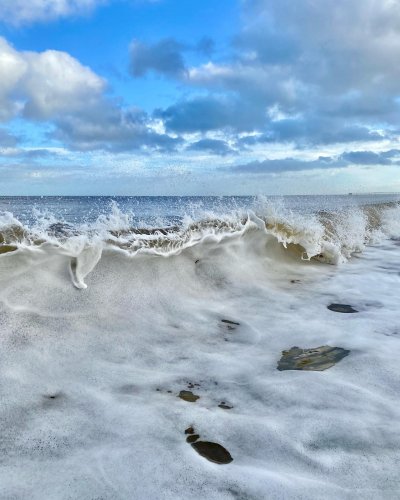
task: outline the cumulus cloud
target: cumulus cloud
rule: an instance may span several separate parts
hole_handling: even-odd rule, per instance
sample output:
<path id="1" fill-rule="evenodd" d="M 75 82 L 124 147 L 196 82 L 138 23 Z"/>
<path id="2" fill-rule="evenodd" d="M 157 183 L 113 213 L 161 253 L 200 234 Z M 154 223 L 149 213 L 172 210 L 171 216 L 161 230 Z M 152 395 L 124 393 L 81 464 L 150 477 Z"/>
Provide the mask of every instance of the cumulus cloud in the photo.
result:
<path id="1" fill-rule="evenodd" d="M 70 148 L 83 151 L 99 149 L 114 151 L 141 149 L 171 150 L 180 143 L 179 139 L 151 130 L 151 118 L 142 111 L 135 109 L 125 109 L 116 101 L 106 95 L 107 83 L 90 69 L 66 53 L 57 51 L 33 52 L 18 52 L 4 38 L 0 38 L 0 74 L 5 75 L 0 81 L 0 119 L 5 121 L 16 117 L 20 117 L 34 121 L 52 122 L 53 129 L 49 137 L 61 141 Z"/>
<path id="2" fill-rule="evenodd" d="M 87 13 L 97 6 L 107 3 L 107 0 L 1 0 L 0 5 L 0 21 L 15 24 L 29 23 L 37 21 L 46 21 L 68 16 Z"/>
<path id="3" fill-rule="evenodd" d="M 258 151 L 283 143 L 298 149 L 328 145 L 330 151 L 355 150 L 309 162 L 290 158 L 249 163 L 237 166 L 255 172 L 333 168 L 352 165 L 394 165 L 397 157 L 395 152 L 376 153 L 360 149 L 377 149 L 374 143 L 398 137 L 400 67 L 397 62 L 400 51 L 400 4 L 391 0 L 322 0 L 318 1 L 294 0 L 244 0 L 240 3 L 242 10 L 242 26 L 230 45 L 221 52 L 216 52 L 213 40 L 207 37 L 186 43 L 172 38 L 165 38 L 152 43 L 136 40 L 130 45 L 130 72 L 135 79 L 154 73 L 176 80 L 185 93 L 169 105 L 148 114 L 134 108 L 127 109 L 121 101 L 110 98 L 105 80 L 68 54 L 59 51 L 31 52 L 16 51 L 5 39 L 0 38 L 0 120 L 5 121 L 16 117 L 49 122 L 53 125 L 51 136 L 72 149 L 82 151 L 100 149 L 110 151 L 152 150 L 167 151 L 194 151 L 217 155 L 246 154 L 254 148 Z M 34 0 L 30 2 L 5 0 L 0 7 L 0 16 L 11 6 L 21 6 L 20 20 L 41 19 L 80 13 L 103 2 L 92 0 Z M 197 134 L 195 142 L 183 141 L 184 134 Z M 344 146 L 333 146 L 341 143 L 352 143 Z"/>
<path id="4" fill-rule="evenodd" d="M 66 112 L 80 111 L 96 104 L 106 85 L 104 80 L 66 53 L 57 51 L 46 51 L 41 53 L 29 52 L 17 52 L 4 38 L 0 38 L 0 73 L 2 77 L 0 81 L 0 119 L 6 120 L 18 115 L 36 119 L 47 119 Z"/>
<path id="5" fill-rule="evenodd" d="M 400 50 L 400 4 L 392 0 L 323 0 L 316 2 L 308 0 L 297 0 L 295 7 L 292 0 L 243 0 L 242 5 L 243 26 L 235 38 L 229 56 L 174 73 L 180 82 L 207 93 L 208 98 L 187 98 L 159 113 L 171 129 L 202 132 L 227 127 L 235 131 L 256 129 L 266 142 L 294 142 L 300 146 L 361 141 L 379 141 L 392 134 L 400 118 L 399 97 L 400 66 L 397 61 Z M 242 113 L 238 111 L 237 101 L 241 103 Z M 222 105 L 220 95 L 225 95 Z"/>

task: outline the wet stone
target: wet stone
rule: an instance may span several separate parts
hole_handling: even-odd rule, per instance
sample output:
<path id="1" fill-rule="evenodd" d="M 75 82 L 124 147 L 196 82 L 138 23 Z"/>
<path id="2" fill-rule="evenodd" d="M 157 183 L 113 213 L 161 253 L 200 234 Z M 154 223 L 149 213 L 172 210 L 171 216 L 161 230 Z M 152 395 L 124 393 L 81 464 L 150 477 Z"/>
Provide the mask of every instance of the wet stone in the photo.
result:
<path id="1" fill-rule="evenodd" d="M 178 397 L 184 400 L 185 401 L 195 403 L 200 397 L 194 394 L 190 391 L 187 391 L 181 390 Z"/>
<path id="2" fill-rule="evenodd" d="M 222 446 L 220 444 L 206 441 L 198 441 L 190 445 L 201 455 L 201 456 L 214 463 L 219 464 L 227 464 L 233 461 L 233 459 L 228 450 L 227 450 Z"/>
<path id="3" fill-rule="evenodd" d="M 280 371 L 289 370 L 322 371 L 330 368 L 350 353 L 350 351 L 339 347 L 321 346 L 321 347 L 306 349 L 301 349 L 297 347 L 292 347 L 290 350 L 282 352 L 282 356 L 278 364 L 277 369 Z"/>
<path id="4" fill-rule="evenodd" d="M 3 254 L 13 252 L 17 250 L 18 249 L 16 246 L 12 245 L 0 245 L 0 254 Z"/>
<path id="5" fill-rule="evenodd" d="M 198 440 L 200 436 L 197 434 L 191 434 L 193 435 L 189 435 L 186 439 L 186 442 L 189 443 L 193 443 Z"/>
<path id="6" fill-rule="evenodd" d="M 357 313 L 358 311 L 351 306 L 352 305 L 342 304 L 338 304 L 334 303 L 329 305 L 328 304 L 327 308 L 332 311 L 342 313 Z"/>

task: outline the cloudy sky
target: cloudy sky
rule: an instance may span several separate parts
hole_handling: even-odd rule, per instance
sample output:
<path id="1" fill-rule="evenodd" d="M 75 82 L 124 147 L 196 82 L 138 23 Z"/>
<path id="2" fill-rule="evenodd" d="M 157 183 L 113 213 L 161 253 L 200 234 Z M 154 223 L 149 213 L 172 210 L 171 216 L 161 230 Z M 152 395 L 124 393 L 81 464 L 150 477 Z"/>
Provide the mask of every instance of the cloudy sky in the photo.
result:
<path id="1" fill-rule="evenodd" d="M 41 194 L 181 195 L 190 194 L 302 194 L 400 191 L 400 1 L 394 0 L 32 0 L 0 0 L 0 195 Z"/>

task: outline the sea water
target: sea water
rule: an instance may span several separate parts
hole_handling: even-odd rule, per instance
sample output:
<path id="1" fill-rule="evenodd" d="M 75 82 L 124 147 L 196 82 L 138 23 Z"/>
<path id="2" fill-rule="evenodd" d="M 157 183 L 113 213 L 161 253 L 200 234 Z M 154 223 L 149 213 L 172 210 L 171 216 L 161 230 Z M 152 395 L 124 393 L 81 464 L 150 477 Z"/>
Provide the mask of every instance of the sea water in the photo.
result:
<path id="1" fill-rule="evenodd" d="M 400 292 L 400 208 L 396 194 L 334 197 L 228 198 L 0 198 L 0 498 L 53 499 L 362 499 L 399 498 L 400 411 L 398 401 L 400 385 L 400 318 L 397 305 Z M 329 345 L 349 352 L 325 371 L 277 369 L 283 353 L 294 347 L 310 349 Z M 185 430 L 192 427 L 201 440 L 222 445 L 234 459 L 228 464 L 217 464 L 200 455 L 186 440 Z M 345 314 L 327 308 L 332 304 L 350 305 L 357 313 Z M 182 391 L 192 392 L 194 402 L 181 397 Z"/>

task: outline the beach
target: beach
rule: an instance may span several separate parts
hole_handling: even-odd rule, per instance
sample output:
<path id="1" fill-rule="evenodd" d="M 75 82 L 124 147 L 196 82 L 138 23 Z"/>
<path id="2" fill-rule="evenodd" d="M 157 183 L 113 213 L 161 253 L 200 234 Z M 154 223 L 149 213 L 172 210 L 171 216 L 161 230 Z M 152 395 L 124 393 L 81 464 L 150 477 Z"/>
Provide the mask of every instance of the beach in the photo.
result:
<path id="1" fill-rule="evenodd" d="M 0 217 L 0 303 L 0 498 L 37 499 L 261 499 L 397 499 L 399 488 L 400 409 L 398 404 L 400 339 L 398 300 L 400 292 L 400 207 L 394 199 L 368 198 L 345 208 L 341 200 L 329 200 L 330 207 L 315 209 L 311 199 L 290 208 L 291 201 L 241 200 L 204 205 L 185 215 L 163 207 L 140 215 L 140 199 L 135 206 L 139 222 L 117 202 L 85 218 L 68 217 L 68 210 L 23 212 L 21 200 L 8 200 Z M 63 199 L 51 203 L 64 208 Z"/>

